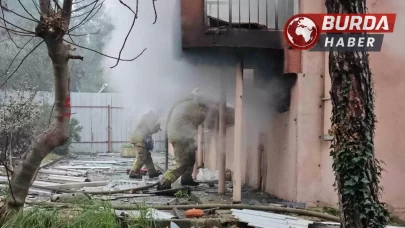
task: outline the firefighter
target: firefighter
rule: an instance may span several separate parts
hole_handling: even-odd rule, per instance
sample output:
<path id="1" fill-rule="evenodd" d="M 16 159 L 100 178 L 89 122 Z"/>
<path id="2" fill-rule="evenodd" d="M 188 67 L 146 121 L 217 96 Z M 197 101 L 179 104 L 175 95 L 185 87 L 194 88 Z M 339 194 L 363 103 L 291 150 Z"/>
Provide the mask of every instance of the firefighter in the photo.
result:
<path id="1" fill-rule="evenodd" d="M 180 101 L 174 104 L 169 114 L 167 122 L 167 135 L 169 143 L 171 143 L 174 149 L 174 153 L 177 164 L 176 167 L 167 170 L 164 175 L 158 186 L 158 190 L 170 189 L 173 182 L 175 182 L 181 175 L 181 185 L 196 186 L 199 184 L 193 180 L 192 176 L 193 168 L 195 161 L 195 153 L 197 146 L 194 138 L 197 134 L 198 126 L 203 123 L 206 117 L 208 109 L 207 101 L 206 103 L 199 94 L 198 87 L 192 93 L 192 97 Z"/>
<path id="2" fill-rule="evenodd" d="M 160 176 L 161 172 L 156 170 L 151 156 L 151 152 L 149 152 L 153 150 L 154 143 L 151 135 L 156 133 L 161 130 L 158 121 L 158 116 L 153 112 L 151 111 L 147 114 L 142 116 L 135 129 L 132 135 L 131 140 L 131 144 L 133 144 L 136 150 L 137 155 L 132 167 L 129 173 L 129 177 L 132 178 L 140 179 L 144 173 L 140 172 L 144 164 L 148 171 L 150 178 L 154 178 Z"/>

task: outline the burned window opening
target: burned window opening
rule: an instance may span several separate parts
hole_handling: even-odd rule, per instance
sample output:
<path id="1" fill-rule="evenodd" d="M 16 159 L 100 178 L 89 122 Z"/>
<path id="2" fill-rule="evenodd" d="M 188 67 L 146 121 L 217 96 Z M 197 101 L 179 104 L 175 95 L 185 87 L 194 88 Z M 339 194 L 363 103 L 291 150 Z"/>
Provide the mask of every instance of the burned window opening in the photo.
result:
<path id="1" fill-rule="evenodd" d="M 282 90 L 276 95 L 277 99 L 276 104 L 276 111 L 280 113 L 282 113 L 290 111 L 291 99 L 291 89 L 292 87 L 295 83 L 297 79 L 297 74 L 295 73 L 287 73 L 282 75 L 280 80 L 282 81 Z"/>

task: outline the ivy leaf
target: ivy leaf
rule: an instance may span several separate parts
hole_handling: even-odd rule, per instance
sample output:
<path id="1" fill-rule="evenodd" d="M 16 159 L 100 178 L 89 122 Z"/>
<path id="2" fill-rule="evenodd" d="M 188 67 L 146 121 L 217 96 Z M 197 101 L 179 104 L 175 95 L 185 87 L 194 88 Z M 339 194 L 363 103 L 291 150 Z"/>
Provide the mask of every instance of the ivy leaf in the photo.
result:
<path id="1" fill-rule="evenodd" d="M 369 132 L 365 132 L 365 136 L 367 140 L 371 140 L 372 139 L 370 133 Z"/>
<path id="2" fill-rule="evenodd" d="M 355 195 L 355 193 L 353 189 L 349 188 L 345 188 L 343 194 L 346 195 Z"/>
<path id="3" fill-rule="evenodd" d="M 345 182 L 345 185 L 349 186 L 353 186 L 357 184 L 356 183 L 353 179 L 349 179 L 351 180 Z"/>
<path id="4" fill-rule="evenodd" d="M 370 181 L 364 178 L 363 179 L 362 177 L 361 182 L 365 184 L 369 184 L 370 182 Z"/>
<path id="5" fill-rule="evenodd" d="M 353 176 L 352 179 L 356 182 L 358 182 L 359 178 L 359 176 Z"/>

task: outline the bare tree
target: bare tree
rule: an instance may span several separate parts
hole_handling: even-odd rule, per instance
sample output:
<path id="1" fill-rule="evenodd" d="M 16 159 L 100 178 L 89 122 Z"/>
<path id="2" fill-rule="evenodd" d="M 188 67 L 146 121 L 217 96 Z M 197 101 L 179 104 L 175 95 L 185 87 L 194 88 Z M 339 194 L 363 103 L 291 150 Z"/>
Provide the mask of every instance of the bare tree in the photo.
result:
<path id="1" fill-rule="evenodd" d="M 380 178 L 382 169 L 374 154 L 374 133 L 375 125 L 374 102 L 374 94 L 368 54 L 366 51 L 360 52 L 344 52 L 330 51 L 329 56 L 329 69 L 332 86 L 330 92 L 333 106 L 332 125 L 332 132 L 334 136 L 332 155 L 334 161 L 333 166 L 336 178 L 336 186 L 338 191 L 341 223 L 341 228 L 366 228 L 385 227 L 388 221 L 388 214 L 380 200 Z M 326 0 L 327 12 L 333 14 L 345 13 L 350 14 L 366 14 L 366 0 Z"/>
<path id="2" fill-rule="evenodd" d="M 50 153 L 53 149 L 64 143 L 69 138 L 69 123 L 71 114 L 70 97 L 70 76 L 68 64 L 68 60 L 83 60 L 83 56 L 72 54 L 75 50 L 74 46 L 97 53 L 103 56 L 118 60 L 112 68 L 118 65 L 120 61 L 132 61 L 139 57 L 146 49 L 134 58 L 128 59 L 121 58 L 122 51 L 131 32 L 138 15 L 138 0 L 136 0 L 136 9 L 134 10 L 128 5 L 119 0 L 120 3 L 132 12 L 134 16 L 132 25 L 126 36 L 118 56 L 118 58 L 77 44 L 72 37 L 86 35 L 84 34 L 75 34 L 74 31 L 81 26 L 89 21 L 102 8 L 104 1 L 100 0 L 90 0 L 87 4 L 85 0 L 63 0 L 63 2 L 56 0 L 39 0 L 39 5 L 36 1 L 32 1 L 38 11 L 39 18 L 36 18 L 33 13 L 28 11 L 21 0 L 17 0 L 25 13 L 24 15 L 17 12 L 4 4 L 4 0 L 0 0 L 1 11 L 0 28 L 6 31 L 10 39 L 13 40 L 13 36 L 28 36 L 28 40 L 21 48 L 17 43 L 13 41 L 15 45 L 21 49 L 28 43 L 37 38 L 42 39 L 22 60 L 13 71 L 7 70 L 1 77 L 7 77 L 2 86 L 12 77 L 27 57 L 33 53 L 38 47 L 44 43 L 48 50 L 48 54 L 52 62 L 54 74 L 55 97 L 54 106 L 54 119 L 48 130 L 38 137 L 23 157 L 21 165 L 15 170 L 10 183 L 10 187 L 13 193 L 13 197 L 8 199 L 7 203 L 3 208 L 3 216 L 8 217 L 9 212 L 20 209 L 24 205 L 26 196 L 38 170 L 41 162 L 46 155 Z M 35 32 L 14 23 L 10 20 L 8 16 L 13 16 L 28 20 L 36 23 Z M 82 17 L 83 19 L 77 24 L 71 26 L 71 17 Z M 74 5 L 81 3 L 78 7 Z"/>

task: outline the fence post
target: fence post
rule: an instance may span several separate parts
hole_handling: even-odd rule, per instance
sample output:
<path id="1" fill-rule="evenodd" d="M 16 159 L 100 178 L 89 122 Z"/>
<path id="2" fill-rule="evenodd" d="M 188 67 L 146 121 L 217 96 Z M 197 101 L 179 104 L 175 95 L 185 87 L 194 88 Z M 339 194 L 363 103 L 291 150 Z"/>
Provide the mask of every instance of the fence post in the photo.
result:
<path id="1" fill-rule="evenodd" d="M 108 107 L 108 143 L 107 141 L 108 145 L 108 151 L 106 152 L 112 152 L 112 147 L 111 132 L 111 108 L 109 104 Z"/>

